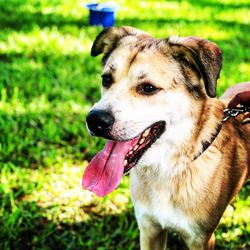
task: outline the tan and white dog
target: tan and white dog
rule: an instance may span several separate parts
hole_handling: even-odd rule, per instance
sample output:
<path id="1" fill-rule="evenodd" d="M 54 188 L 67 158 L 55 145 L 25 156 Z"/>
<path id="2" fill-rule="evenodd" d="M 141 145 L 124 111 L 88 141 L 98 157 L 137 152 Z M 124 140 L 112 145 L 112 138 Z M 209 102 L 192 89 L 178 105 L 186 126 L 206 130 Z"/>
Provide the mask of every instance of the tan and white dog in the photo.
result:
<path id="1" fill-rule="evenodd" d="M 92 135 L 104 137 L 108 140 L 103 150 L 96 155 L 87 168 L 83 177 L 83 186 L 101 196 L 106 195 L 117 187 L 124 173 L 131 172 L 131 194 L 140 231 L 141 250 L 166 250 L 167 234 L 169 230 L 177 232 L 184 240 L 190 250 L 214 249 L 214 232 L 228 204 L 241 188 L 249 175 L 250 155 L 250 126 L 241 124 L 242 117 L 231 119 L 222 124 L 223 112 L 227 105 L 230 97 L 238 91 L 227 93 L 223 101 L 215 98 L 217 81 L 222 64 L 222 52 L 216 44 L 196 37 L 157 39 L 142 31 L 129 27 L 114 27 L 102 31 L 94 42 L 91 53 L 93 57 L 103 53 L 102 98 L 93 107 L 87 117 L 88 129 Z"/>

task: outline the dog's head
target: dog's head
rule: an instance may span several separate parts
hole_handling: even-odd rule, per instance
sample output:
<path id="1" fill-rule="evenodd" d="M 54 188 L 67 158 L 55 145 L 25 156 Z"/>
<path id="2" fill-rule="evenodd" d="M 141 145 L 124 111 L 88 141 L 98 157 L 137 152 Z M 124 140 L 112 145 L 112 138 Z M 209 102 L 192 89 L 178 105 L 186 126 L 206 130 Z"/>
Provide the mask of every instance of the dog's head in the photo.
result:
<path id="1" fill-rule="evenodd" d="M 125 167 L 125 172 L 134 166 L 143 155 L 149 155 L 154 145 L 167 141 L 171 144 L 181 143 L 187 136 L 195 121 L 191 118 L 202 107 L 196 103 L 202 103 L 206 99 L 216 97 L 216 85 L 221 66 L 221 50 L 214 43 L 195 37 L 189 37 L 183 38 L 171 37 L 167 39 L 155 39 L 145 32 L 129 27 L 114 27 L 102 31 L 95 40 L 91 52 L 92 57 L 103 53 L 102 96 L 99 102 L 94 105 L 87 117 L 87 123 L 90 134 L 103 137 L 111 141 L 104 150 L 107 155 L 112 156 L 114 150 L 120 160 Z"/>

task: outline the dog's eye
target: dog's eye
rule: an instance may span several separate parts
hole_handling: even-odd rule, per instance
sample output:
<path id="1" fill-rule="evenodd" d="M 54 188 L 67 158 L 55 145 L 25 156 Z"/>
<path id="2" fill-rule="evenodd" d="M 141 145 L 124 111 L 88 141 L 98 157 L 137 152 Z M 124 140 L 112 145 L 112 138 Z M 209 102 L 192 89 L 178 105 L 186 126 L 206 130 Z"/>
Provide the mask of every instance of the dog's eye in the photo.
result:
<path id="1" fill-rule="evenodd" d="M 110 87 L 113 81 L 112 76 L 111 74 L 105 74 L 101 76 L 102 78 L 102 83 L 103 87 L 108 88 Z"/>
<path id="2" fill-rule="evenodd" d="M 145 83 L 140 85 L 137 87 L 137 92 L 144 95 L 152 95 L 158 92 L 160 89 L 149 83 Z"/>

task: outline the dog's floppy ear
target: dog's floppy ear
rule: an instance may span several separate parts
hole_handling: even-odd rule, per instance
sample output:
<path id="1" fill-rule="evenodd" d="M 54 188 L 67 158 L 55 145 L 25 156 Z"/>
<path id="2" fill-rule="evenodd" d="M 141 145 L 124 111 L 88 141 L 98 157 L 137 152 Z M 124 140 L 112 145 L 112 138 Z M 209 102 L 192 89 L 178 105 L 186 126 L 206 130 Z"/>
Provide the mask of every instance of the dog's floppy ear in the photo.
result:
<path id="1" fill-rule="evenodd" d="M 136 36 L 150 36 L 145 32 L 141 31 L 132 27 L 126 26 L 122 27 L 113 27 L 105 29 L 97 36 L 93 44 L 91 51 L 91 56 L 97 56 L 103 53 L 106 54 L 113 50 L 116 46 L 119 40 L 124 37 L 133 35 Z"/>
<path id="2" fill-rule="evenodd" d="M 170 37 L 167 41 L 177 57 L 178 59 L 178 54 L 194 66 L 199 73 L 202 78 L 204 82 L 206 91 L 209 97 L 216 97 L 216 89 L 217 79 L 218 79 L 222 64 L 222 52 L 220 48 L 214 43 L 197 37 L 183 37 L 185 38 Z"/>

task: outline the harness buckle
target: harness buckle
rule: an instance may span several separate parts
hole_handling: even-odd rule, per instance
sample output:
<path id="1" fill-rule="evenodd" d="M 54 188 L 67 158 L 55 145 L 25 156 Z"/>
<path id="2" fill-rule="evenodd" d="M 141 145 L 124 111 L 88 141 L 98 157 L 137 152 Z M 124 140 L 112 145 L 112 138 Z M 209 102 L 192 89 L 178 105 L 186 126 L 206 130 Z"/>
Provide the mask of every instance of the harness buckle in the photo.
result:
<path id="1" fill-rule="evenodd" d="M 250 112 L 250 107 L 246 107 L 241 105 L 241 106 L 234 108 L 230 109 L 228 108 L 223 111 L 224 113 L 224 117 L 222 121 L 224 122 L 228 120 L 229 118 L 238 116 L 238 115 L 248 112 Z"/>

